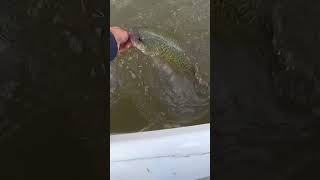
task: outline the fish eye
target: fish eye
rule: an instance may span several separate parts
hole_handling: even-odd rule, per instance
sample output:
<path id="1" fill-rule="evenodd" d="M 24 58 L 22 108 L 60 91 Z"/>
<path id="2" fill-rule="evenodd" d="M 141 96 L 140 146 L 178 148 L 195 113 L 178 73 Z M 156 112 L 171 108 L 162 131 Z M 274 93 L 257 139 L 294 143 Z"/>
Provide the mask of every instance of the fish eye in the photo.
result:
<path id="1" fill-rule="evenodd" d="M 142 41 L 142 38 L 140 37 L 137 39 L 140 41 Z"/>

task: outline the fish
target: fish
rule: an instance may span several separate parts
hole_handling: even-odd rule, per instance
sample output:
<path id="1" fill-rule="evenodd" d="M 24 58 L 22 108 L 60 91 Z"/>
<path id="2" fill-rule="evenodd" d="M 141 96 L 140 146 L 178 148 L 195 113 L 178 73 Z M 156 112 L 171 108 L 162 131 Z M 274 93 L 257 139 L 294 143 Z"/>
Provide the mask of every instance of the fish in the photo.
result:
<path id="1" fill-rule="evenodd" d="M 193 63 L 190 58 L 187 54 L 175 40 L 167 36 L 163 33 L 159 33 L 154 31 L 147 28 L 141 28 L 133 27 L 129 32 L 132 45 L 134 47 L 141 51 L 142 53 L 151 57 L 156 57 L 162 60 L 171 67 L 171 69 L 186 75 L 186 77 L 194 82 L 194 86 L 199 90 L 201 94 L 208 94 L 209 87 L 208 83 L 201 78 L 199 69 L 197 63 Z"/>
<path id="2" fill-rule="evenodd" d="M 194 66 L 190 59 L 186 54 L 186 53 L 178 44 L 174 39 L 168 37 L 163 35 L 163 33 L 157 33 L 153 31 L 148 29 L 138 28 L 134 28 L 129 32 L 132 45 L 134 47 L 141 51 L 144 54 L 152 57 L 156 57 L 161 59 L 165 61 L 171 68 L 179 72 L 188 74 L 192 76 L 195 72 Z"/>

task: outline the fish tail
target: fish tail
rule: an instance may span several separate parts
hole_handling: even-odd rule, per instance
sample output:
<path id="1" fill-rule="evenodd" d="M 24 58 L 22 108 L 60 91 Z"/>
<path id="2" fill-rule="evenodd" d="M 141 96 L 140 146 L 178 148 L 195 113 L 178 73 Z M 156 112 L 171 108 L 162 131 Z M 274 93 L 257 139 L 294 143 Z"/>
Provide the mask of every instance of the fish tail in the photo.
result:
<path id="1" fill-rule="evenodd" d="M 210 89 L 208 82 L 203 79 L 200 73 L 199 67 L 197 62 L 196 64 L 195 62 L 194 71 L 194 76 L 193 80 L 195 89 L 196 89 L 197 93 L 203 96 L 208 96 L 209 92 L 209 87 Z"/>

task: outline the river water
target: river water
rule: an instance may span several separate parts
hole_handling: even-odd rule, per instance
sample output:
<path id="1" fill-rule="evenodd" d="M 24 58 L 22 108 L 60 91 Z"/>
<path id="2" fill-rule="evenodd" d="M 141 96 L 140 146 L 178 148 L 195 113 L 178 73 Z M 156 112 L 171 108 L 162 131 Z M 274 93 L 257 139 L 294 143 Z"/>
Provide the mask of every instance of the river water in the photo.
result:
<path id="1" fill-rule="evenodd" d="M 192 84 L 182 77 L 177 75 L 167 77 L 162 66 L 154 59 L 145 55 L 133 48 L 129 50 L 126 54 L 120 56 L 110 64 L 110 93 L 111 133 L 120 133 L 141 131 L 186 126 L 200 124 L 209 122 L 209 94 L 200 98 L 196 96 L 194 92 L 195 88 Z M 111 26 L 118 26 L 127 30 L 135 26 L 151 28 L 165 33 L 169 33 L 187 53 L 187 55 L 193 59 L 192 63 L 197 63 L 203 80 L 210 82 L 210 19 L 210 0 L 167 0 L 163 1 L 149 0 L 112 0 L 110 5 L 111 13 L 110 20 Z"/>

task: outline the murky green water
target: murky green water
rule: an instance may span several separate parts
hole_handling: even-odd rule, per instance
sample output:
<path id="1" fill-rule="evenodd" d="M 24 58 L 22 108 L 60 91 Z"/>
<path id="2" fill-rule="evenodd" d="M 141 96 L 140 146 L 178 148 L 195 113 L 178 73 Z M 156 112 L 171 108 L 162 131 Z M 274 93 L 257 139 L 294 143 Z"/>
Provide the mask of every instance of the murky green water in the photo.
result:
<path id="1" fill-rule="evenodd" d="M 127 54 L 120 56 L 111 64 L 110 71 L 110 91 L 111 133 L 119 133 L 168 128 L 174 127 L 194 125 L 209 122 L 209 94 L 205 97 L 196 97 L 193 92 L 194 88 L 192 83 L 178 75 L 168 77 L 156 60 L 144 55 L 136 49 L 131 49 Z M 117 26 L 128 29 L 134 26 L 140 26 L 152 28 L 158 31 L 169 33 L 178 41 L 181 46 L 193 60 L 193 63 L 198 63 L 202 78 L 209 83 L 210 69 L 210 31 L 209 27 L 210 17 L 210 0 L 166 0 L 162 1 L 150 0 L 111 0 L 111 15 L 110 22 L 112 26 Z"/>

